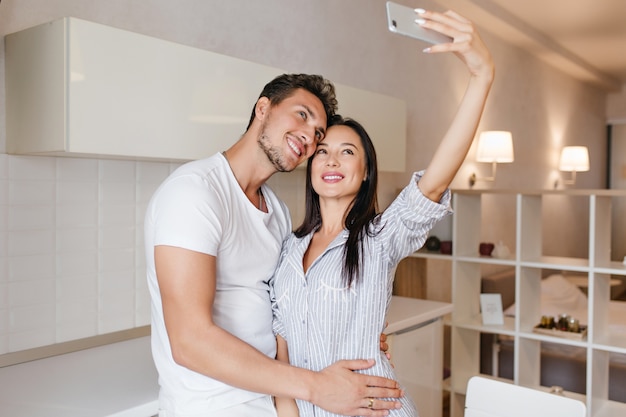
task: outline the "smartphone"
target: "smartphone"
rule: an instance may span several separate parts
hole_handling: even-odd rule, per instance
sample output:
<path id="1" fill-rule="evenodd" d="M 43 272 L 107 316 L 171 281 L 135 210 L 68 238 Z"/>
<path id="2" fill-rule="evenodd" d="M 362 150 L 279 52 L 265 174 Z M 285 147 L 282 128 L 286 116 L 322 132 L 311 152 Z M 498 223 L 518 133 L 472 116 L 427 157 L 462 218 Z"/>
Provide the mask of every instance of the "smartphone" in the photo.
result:
<path id="1" fill-rule="evenodd" d="M 418 16 L 414 9 L 409 7 L 388 1 L 386 4 L 388 27 L 389 31 L 414 38 L 431 44 L 435 44 L 452 42 L 453 39 L 436 31 L 424 28 L 415 22 Z"/>

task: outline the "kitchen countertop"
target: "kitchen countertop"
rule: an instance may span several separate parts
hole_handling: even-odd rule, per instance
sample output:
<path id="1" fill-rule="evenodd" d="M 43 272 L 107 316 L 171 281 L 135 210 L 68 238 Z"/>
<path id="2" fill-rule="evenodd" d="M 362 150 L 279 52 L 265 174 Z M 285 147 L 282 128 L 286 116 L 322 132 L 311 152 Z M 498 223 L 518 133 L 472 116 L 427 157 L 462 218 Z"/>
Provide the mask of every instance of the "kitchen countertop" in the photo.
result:
<path id="1" fill-rule="evenodd" d="M 149 417 L 158 414 L 158 390 L 157 375 L 150 351 L 150 336 L 134 339 L 24 363 L 0 368 L 0 416 L 17 417 Z M 389 335 L 433 321 L 452 311 L 452 304 L 394 296 L 388 316 L 389 324 L 385 331 Z"/>
<path id="2" fill-rule="evenodd" d="M 149 417 L 158 414 L 157 396 L 158 392 L 157 373 L 153 364 L 150 348 L 150 337 L 147 336 L 1 368 L 0 369 L 0 416 L 13 417 Z"/>
<path id="3" fill-rule="evenodd" d="M 392 334 L 428 323 L 452 312 L 453 308 L 452 304 L 443 302 L 411 298 L 407 297 L 393 296 L 387 317 L 388 325 L 384 333 Z"/>

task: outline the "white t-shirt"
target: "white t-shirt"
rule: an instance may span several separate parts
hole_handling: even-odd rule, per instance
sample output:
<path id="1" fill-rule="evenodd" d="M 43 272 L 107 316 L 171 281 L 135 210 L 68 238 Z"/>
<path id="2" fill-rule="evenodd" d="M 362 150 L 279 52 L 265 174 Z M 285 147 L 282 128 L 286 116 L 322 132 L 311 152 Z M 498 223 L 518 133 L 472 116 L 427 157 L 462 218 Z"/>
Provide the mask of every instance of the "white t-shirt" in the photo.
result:
<path id="1" fill-rule="evenodd" d="M 152 327 L 152 352 L 159 375 L 160 393 L 160 407 L 178 416 L 208 415 L 210 411 L 219 410 L 257 398 L 263 395 L 232 387 L 176 364 L 173 360 L 164 322 L 161 299 L 155 272 L 154 247 L 160 245 L 179 247 L 216 256 L 217 278 L 213 314 L 215 323 L 270 357 L 275 357 L 276 344 L 272 329 L 272 314 L 268 283 L 274 272 L 283 241 L 291 232 L 291 220 L 286 206 L 265 184 L 262 189 L 269 213 L 258 210 L 244 194 L 223 155 L 217 154 L 209 158 L 185 164 L 172 173 L 156 191 L 148 206 L 145 219 L 145 239 L 147 276 L 151 299 Z"/>

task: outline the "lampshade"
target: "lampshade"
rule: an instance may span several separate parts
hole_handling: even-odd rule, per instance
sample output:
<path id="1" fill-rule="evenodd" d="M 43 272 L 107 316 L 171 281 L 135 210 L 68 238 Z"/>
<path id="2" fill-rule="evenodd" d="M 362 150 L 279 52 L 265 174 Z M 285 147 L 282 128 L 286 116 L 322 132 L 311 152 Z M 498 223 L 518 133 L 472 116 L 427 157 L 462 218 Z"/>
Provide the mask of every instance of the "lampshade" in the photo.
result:
<path id="1" fill-rule="evenodd" d="M 513 145 L 511 132 L 507 131 L 486 131 L 481 133 L 479 138 L 476 159 L 477 162 L 486 162 L 509 163 L 514 161 Z"/>
<path id="2" fill-rule="evenodd" d="M 567 146 L 562 149 L 560 157 L 559 170 L 562 171 L 567 171 L 580 172 L 589 171 L 589 159 L 587 146 Z"/>

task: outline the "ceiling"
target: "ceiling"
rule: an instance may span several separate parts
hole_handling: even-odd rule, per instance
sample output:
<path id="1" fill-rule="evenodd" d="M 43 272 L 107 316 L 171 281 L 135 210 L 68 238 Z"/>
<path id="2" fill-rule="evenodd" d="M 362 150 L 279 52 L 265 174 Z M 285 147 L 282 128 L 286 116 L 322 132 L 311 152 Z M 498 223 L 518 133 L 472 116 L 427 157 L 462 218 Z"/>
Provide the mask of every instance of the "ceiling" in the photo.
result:
<path id="1" fill-rule="evenodd" d="M 457 11 L 472 20 L 481 27 L 516 45 L 520 46 L 578 79 L 590 82 L 609 91 L 619 91 L 626 83 L 626 0 L 435 0 L 443 6 Z"/>

